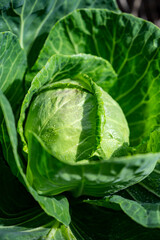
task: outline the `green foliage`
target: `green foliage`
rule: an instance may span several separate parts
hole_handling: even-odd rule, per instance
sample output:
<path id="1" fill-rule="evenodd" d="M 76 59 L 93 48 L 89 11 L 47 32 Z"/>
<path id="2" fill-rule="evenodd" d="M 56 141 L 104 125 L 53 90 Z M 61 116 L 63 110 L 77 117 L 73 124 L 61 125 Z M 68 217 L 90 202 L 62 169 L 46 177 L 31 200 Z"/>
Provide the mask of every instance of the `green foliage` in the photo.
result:
<path id="1" fill-rule="evenodd" d="M 37 57 L 40 50 L 43 45 L 48 34 L 54 24 L 61 18 L 76 9 L 81 8 L 107 8 L 115 11 L 119 11 L 115 0 L 94 0 L 96 1 L 88 0 L 79 0 L 81 1 L 73 0 L 37 0 L 11 0 L 3 0 L 0 4 L 1 13 L 0 18 L 0 31 L 10 31 L 14 33 L 18 38 L 20 42 L 21 48 L 28 52 L 28 62 L 29 66 L 32 66 Z"/>
<path id="2" fill-rule="evenodd" d="M 72 54 L 85 53 L 98 56 L 109 61 L 117 74 L 117 81 L 106 90 L 120 105 L 128 121 L 130 132 L 130 143 L 133 145 L 137 145 L 154 130 L 155 126 L 159 126 L 159 85 L 159 81 L 158 80 L 160 76 L 159 65 L 160 53 L 159 49 L 160 41 L 160 32 L 158 28 L 152 24 L 127 14 L 120 14 L 105 10 L 78 10 L 60 20 L 52 29 L 41 51 L 37 61 L 32 69 L 34 74 L 42 68 L 50 56 L 61 53 L 69 55 Z M 30 79 L 28 75 L 28 81 Z"/>
<path id="3" fill-rule="evenodd" d="M 153 24 L 128 14 L 120 13 L 115 0 L 81 0 L 77 1 L 61 0 L 34 1 L 26 0 L 15 0 L 11 1 L 1 1 L 0 6 L 0 134 L 0 239 L 5 240 L 98 240 L 160 239 L 160 233 L 160 189 L 160 107 L 159 103 L 160 93 L 160 69 L 159 65 L 160 55 L 160 30 Z"/>

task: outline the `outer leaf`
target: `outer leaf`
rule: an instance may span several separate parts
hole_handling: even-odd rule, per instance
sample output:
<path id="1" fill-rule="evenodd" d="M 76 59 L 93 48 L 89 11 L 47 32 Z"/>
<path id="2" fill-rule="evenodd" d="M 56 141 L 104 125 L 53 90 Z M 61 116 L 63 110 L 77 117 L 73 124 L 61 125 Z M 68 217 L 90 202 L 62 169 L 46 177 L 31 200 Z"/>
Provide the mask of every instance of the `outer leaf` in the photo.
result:
<path id="1" fill-rule="evenodd" d="M 17 35 L 20 41 L 21 47 L 25 49 L 28 53 L 30 50 L 29 59 L 29 63 L 30 65 L 34 62 L 38 55 L 38 53 L 42 46 L 50 30 L 57 20 L 64 16 L 70 12 L 78 8 L 107 8 L 113 10 L 118 11 L 118 6 L 117 8 L 116 0 L 98 0 L 94 1 L 90 0 L 78 0 L 80 1 L 75 0 L 69 1 L 71 0 L 45 0 L 47 1 L 41 0 L 37 1 L 37 0 L 32 1 L 30 0 L 12 0 L 3 2 L 0 5 L 0 9 L 4 9 L 1 13 L 0 20 L 0 31 L 11 31 Z"/>
<path id="2" fill-rule="evenodd" d="M 62 240 L 75 239 L 69 227 L 64 226 L 62 224 L 46 214 L 38 205 L 34 200 L 31 195 L 27 192 L 24 186 L 19 182 L 17 178 L 13 176 L 9 168 L 5 163 L 2 158 L 2 153 L 0 156 L 0 189 L 1 193 L 0 204 L 0 239 L 3 240 L 9 239 L 7 240 L 38 240 L 43 239 L 48 240 L 52 240 L 54 235 L 55 240 L 61 239 Z"/>
<path id="3" fill-rule="evenodd" d="M 27 240 L 34 240 L 45 239 L 45 237 L 48 233 L 50 229 L 55 221 L 50 217 L 40 210 L 35 208 L 36 209 L 31 208 L 30 211 L 22 212 L 21 211 L 22 216 L 15 215 L 11 216 L 10 217 L 9 215 L 10 219 L 7 217 L 0 218 L 0 239 L 3 240 L 7 240 L 5 239 L 12 240 L 22 240 L 20 239 Z"/>
<path id="4" fill-rule="evenodd" d="M 1 134 L 2 134 L 0 138 L 1 138 L 0 140 L 3 152 L 4 159 L 6 160 L 9 165 L 11 169 L 13 174 L 18 177 L 20 177 L 19 172 L 15 163 L 15 161 L 13 161 L 14 157 L 11 145 L 10 140 L 7 129 L 6 124 L 4 118 L 2 121 L 0 132 L 1 131 L 0 135 Z M 0 110 L 1 112 L 1 108 Z"/>
<path id="5" fill-rule="evenodd" d="M 24 95 L 23 90 L 23 78 L 27 63 L 26 58 L 25 52 L 20 48 L 19 42 L 16 36 L 10 32 L 1 32 L 0 35 L 0 88 L 3 93 L 7 96 L 12 106 L 14 112 L 17 114 L 20 101 Z M 2 145 L 3 152 L 7 161 L 9 164 L 14 174 L 17 175 L 17 172 L 16 167 L 14 161 L 12 161 L 13 155 L 5 123 L 1 109 L 0 110 L 0 122 L 1 126 L 0 131 L 1 138 L 0 136 L 0 141 Z"/>
<path id="6" fill-rule="evenodd" d="M 8 101 L 2 93 L 0 90 L 0 105 L 2 109 L 6 123 L 7 128 L 12 148 L 14 156 L 15 164 L 17 168 L 17 170 L 21 176 L 28 190 L 39 203 L 42 208 L 46 211 L 48 215 L 54 217 L 66 225 L 68 225 L 70 221 L 69 209 L 68 202 L 66 198 L 61 196 L 57 196 L 56 198 L 52 198 L 40 196 L 32 189 L 29 184 L 23 171 L 19 157 L 17 151 L 17 136 L 14 119 L 12 111 Z"/>
<path id="7" fill-rule="evenodd" d="M 33 68 L 34 72 L 39 70 L 46 62 L 50 56 L 56 53 L 71 54 L 88 53 L 102 57 L 110 62 L 118 75 L 117 82 L 109 90 L 109 94 L 117 101 L 118 101 L 124 112 L 128 122 L 131 134 L 130 137 L 132 145 L 136 145 L 153 130 L 155 126 L 159 126 L 160 110 L 159 100 L 160 94 L 160 76 L 159 65 L 160 53 L 159 49 L 160 43 L 160 30 L 151 23 L 127 14 L 120 14 L 104 10 L 78 10 L 60 20 L 52 29 L 39 56 L 38 60 Z"/>
<path id="8" fill-rule="evenodd" d="M 159 153 L 155 154 L 151 154 L 137 155 L 130 157 L 122 157 L 117 159 L 113 159 L 105 161 L 99 161 L 87 163 L 82 163 L 78 164 L 78 162 L 74 165 L 66 164 L 59 161 L 50 155 L 42 144 L 43 144 L 39 138 L 32 134 L 30 134 L 29 145 L 29 156 L 27 172 L 27 177 L 30 183 L 36 190 L 39 194 L 46 195 L 55 195 L 61 193 L 65 191 L 72 191 L 75 196 L 85 195 L 98 196 L 98 197 L 113 193 L 132 185 L 140 181 L 153 171 L 154 168 L 157 161 L 160 157 Z"/>
<path id="9" fill-rule="evenodd" d="M 159 185 L 160 173 L 159 171 L 160 165 L 158 161 L 155 168 L 151 174 L 145 179 L 141 182 L 125 190 L 128 194 L 127 196 L 125 192 L 120 192 L 120 196 L 116 195 L 111 196 L 101 200 L 90 200 L 86 201 L 86 202 L 100 206 L 116 209 L 118 208 L 123 210 L 130 218 L 143 226 L 151 228 L 160 228 L 160 194 L 159 190 L 160 184 Z"/>
<path id="10" fill-rule="evenodd" d="M 21 49 L 18 40 L 16 36 L 10 32 L 2 32 L 4 33 L 0 33 L 0 81 L 0 87 L 1 91 L 6 94 L 8 98 L 12 105 L 13 106 L 14 106 L 19 103 L 19 100 L 22 99 L 23 95 L 23 86 L 22 88 L 23 83 L 22 81 L 27 64 L 25 52 Z"/>
<path id="11" fill-rule="evenodd" d="M 110 207 L 113 205 L 114 208 L 116 208 L 115 204 L 119 205 L 122 210 L 130 217 L 136 222 L 140 224 L 145 227 L 154 228 L 159 228 L 160 226 L 160 212 L 159 210 L 160 206 L 160 202 L 158 203 L 140 203 L 132 200 L 126 199 L 122 197 L 117 195 L 113 195 L 113 196 L 100 200 L 90 200 L 86 201 L 87 203 L 94 204 L 98 206 L 105 207 Z"/>
<path id="12" fill-rule="evenodd" d="M 38 209 L 34 208 L 36 209 L 31 208 L 30 211 L 22 212 L 23 216 L 14 216 L 9 220 L 5 218 L 1 218 L 0 221 L 0 239 L 3 240 L 35 240 L 76 240 L 70 228 L 63 225 L 58 222 L 52 218 L 48 216 L 43 212 Z"/>
<path id="13" fill-rule="evenodd" d="M 8 9 L 10 5 L 10 0 L 1 0 L 0 7 L 0 9 Z"/>
<path id="14" fill-rule="evenodd" d="M 44 213 L 34 200 L 31 195 L 27 192 L 25 188 L 11 172 L 10 168 L 6 164 L 2 159 L 3 155 L 0 151 L 0 190 L 1 194 L 0 201 L 0 239 L 3 240 L 9 239 L 12 240 L 19 240 L 23 238 L 24 240 L 28 239 L 32 240 L 33 239 L 39 239 L 40 236 L 44 236 L 48 233 L 49 229 L 53 224 L 53 218 L 48 216 Z"/>
<path id="15" fill-rule="evenodd" d="M 30 217 L 27 213 L 24 220 L 24 221 L 28 222 L 28 226 L 23 226 L 23 222 L 19 224 L 16 225 L 15 222 L 15 218 L 14 220 L 10 222 L 10 226 L 4 226 L 4 222 L 2 226 L 0 226 L 0 239 L 3 240 L 26 240 L 36 240 L 45 239 L 48 232 L 53 223 L 53 221 L 48 221 L 48 225 L 47 222 L 43 225 L 44 217 L 46 217 L 46 215 L 40 214 L 39 216 L 35 215 L 37 216 L 31 215 Z M 38 220 L 38 224 L 33 225 L 34 221 L 34 220 Z M 21 218 L 20 220 L 22 220 Z M 29 219 L 30 218 L 32 219 Z"/>

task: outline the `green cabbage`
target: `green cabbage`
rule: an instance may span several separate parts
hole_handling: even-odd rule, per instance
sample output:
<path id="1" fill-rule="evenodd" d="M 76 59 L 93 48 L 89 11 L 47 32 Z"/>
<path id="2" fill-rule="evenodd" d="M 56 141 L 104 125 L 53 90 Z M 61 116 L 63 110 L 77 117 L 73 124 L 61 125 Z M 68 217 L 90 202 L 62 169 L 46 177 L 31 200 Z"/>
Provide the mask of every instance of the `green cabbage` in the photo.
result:
<path id="1" fill-rule="evenodd" d="M 95 84 L 91 83 L 89 86 L 91 90 L 83 88 L 83 85 L 77 84 L 75 80 L 64 80 L 58 82 L 58 86 L 53 84 L 45 89 L 42 89 L 32 101 L 27 114 L 27 119 L 25 125 L 25 136 L 27 140 L 29 132 L 35 133 L 44 143 L 53 156 L 62 161 L 70 163 L 82 160 L 89 160 L 94 158 L 105 159 L 109 159 L 115 151 L 125 143 L 129 143 L 129 129 L 124 115 L 119 105 L 102 89 Z"/>
<path id="2" fill-rule="evenodd" d="M 0 240 L 98 240 L 129 240 L 145 240 L 160 239 L 160 99 L 160 29 L 153 24 L 129 14 L 121 13 L 116 4 L 116 0 L 46 0 L 32 1 L 2 0 L 0 4 L 0 193 Z"/>

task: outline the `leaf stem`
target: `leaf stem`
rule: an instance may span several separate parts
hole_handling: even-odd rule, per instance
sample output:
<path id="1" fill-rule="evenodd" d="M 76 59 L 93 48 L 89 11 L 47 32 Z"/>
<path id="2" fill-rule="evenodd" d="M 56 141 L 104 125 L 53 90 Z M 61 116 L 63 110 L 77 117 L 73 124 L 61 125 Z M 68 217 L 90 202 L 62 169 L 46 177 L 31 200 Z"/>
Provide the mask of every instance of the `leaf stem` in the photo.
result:
<path id="1" fill-rule="evenodd" d="M 49 240 L 54 239 L 54 237 L 58 228 L 60 224 L 60 222 L 56 221 L 55 222 L 52 227 L 48 234 L 47 235 L 45 240 Z"/>

